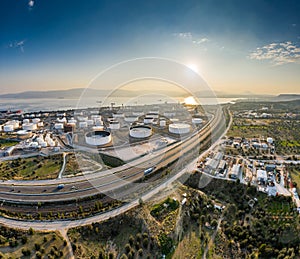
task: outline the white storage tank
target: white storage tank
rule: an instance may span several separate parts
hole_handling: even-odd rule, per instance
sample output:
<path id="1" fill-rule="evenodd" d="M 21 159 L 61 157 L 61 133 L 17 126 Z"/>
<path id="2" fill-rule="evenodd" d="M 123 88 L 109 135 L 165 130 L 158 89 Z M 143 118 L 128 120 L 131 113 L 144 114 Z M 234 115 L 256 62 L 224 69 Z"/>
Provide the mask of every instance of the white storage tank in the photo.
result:
<path id="1" fill-rule="evenodd" d="M 92 131 L 94 132 L 90 132 L 86 133 L 85 138 L 87 144 L 89 145 L 96 146 L 100 146 L 105 145 L 111 142 L 112 138 L 110 132 L 106 131 Z"/>
<path id="2" fill-rule="evenodd" d="M 123 118 L 124 117 L 124 113 L 113 113 L 113 117 L 116 118 Z"/>
<path id="3" fill-rule="evenodd" d="M 34 118 L 33 120 L 32 118 L 32 123 L 36 124 L 40 122 L 40 119 L 38 118 Z"/>
<path id="4" fill-rule="evenodd" d="M 176 116 L 176 112 L 174 111 L 166 111 L 166 113 L 165 111 L 163 115 L 168 118 L 172 118 L 172 117 Z"/>
<path id="5" fill-rule="evenodd" d="M 160 120 L 160 127 L 166 127 L 166 120 Z"/>
<path id="6" fill-rule="evenodd" d="M 149 116 L 146 116 L 144 119 L 144 123 L 146 124 L 150 124 L 153 123 L 154 118 Z"/>
<path id="7" fill-rule="evenodd" d="M 54 127 L 56 130 L 60 130 L 64 129 L 64 124 L 62 123 L 56 123 L 55 122 Z"/>
<path id="8" fill-rule="evenodd" d="M 10 124 L 6 124 L 8 125 L 4 125 L 3 130 L 5 132 L 13 132 L 14 130 L 14 125 Z"/>
<path id="9" fill-rule="evenodd" d="M 269 137 L 267 139 L 267 143 L 272 144 L 273 144 L 273 138 Z"/>
<path id="10" fill-rule="evenodd" d="M 68 120 L 64 117 L 62 118 L 57 118 L 57 122 L 62 123 L 66 123 L 67 121 Z"/>
<path id="11" fill-rule="evenodd" d="M 151 118 L 158 119 L 159 118 L 159 114 L 155 112 L 150 112 L 145 116 L 149 117 L 153 117 Z"/>
<path id="12" fill-rule="evenodd" d="M 96 120 L 95 118 L 95 125 L 98 126 L 102 126 L 103 124 L 103 122 L 101 118 L 97 118 Z"/>
<path id="13" fill-rule="evenodd" d="M 110 121 L 109 126 L 110 129 L 115 129 L 113 130 L 120 129 L 120 122 L 115 120 L 111 120 L 113 121 Z"/>
<path id="14" fill-rule="evenodd" d="M 135 116 L 143 116 L 144 114 L 144 112 L 142 111 L 134 111 L 131 113 Z"/>
<path id="15" fill-rule="evenodd" d="M 33 123 L 29 123 L 27 124 L 23 124 L 22 127 L 23 130 L 32 131 L 37 129 L 37 124 Z"/>
<path id="16" fill-rule="evenodd" d="M 189 124 L 179 123 L 174 123 L 169 125 L 169 132 L 175 134 L 186 134 L 190 132 L 190 126 Z"/>
<path id="17" fill-rule="evenodd" d="M 151 136 L 152 134 L 152 128 L 150 126 L 142 125 L 137 125 L 139 126 L 134 126 L 130 128 L 130 136 L 134 138 L 147 138 Z"/>
<path id="18" fill-rule="evenodd" d="M 44 123 L 42 121 L 38 123 L 37 126 L 39 127 L 43 127 L 44 125 Z"/>
<path id="19" fill-rule="evenodd" d="M 76 118 L 80 121 L 87 121 L 88 119 L 88 117 L 86 116 L 79 116 Z"/>
<path id="20" fill-rule="evenodd" d="M 69 125 L 71 123 L 75 123 L 76 125 L 77 122 L 78 121 L 73 118 L 69 119 L 71 120 L 68 120 Z"/>
<path id="21" fill-rule="evenodd" d="M 192 123 L 195 124 L 202 124 L 203 120 L 201 118 L 193 117 L 192 119 Z"/>
<path id="22" fill-rule="evenodd" d="M 30 138 L 32 135 L 33 134 L 29 131 L 24 130 L 21 130 L 17 131 L 17 133 L 18 137 L 23 139 L 26 138 Z"/>
<path id="23" fill-rule="evenodd" d="M 128 122 L 132 123 L 138 120 L 138 117 L 136 116 L 125 116 L 125 121 Z"/>
<path id="24" fill-rule="evenodd" d="M 93 126 L 94 124 L 94 120 L 91 119 L 86 121 L 88 126 Z"/>
<path id="25" fill-rule="evenodd" d="M 96 119 L 102 119 L 101 115 L 91 115 L 91 119 L 95 120 Z"/>
<path id="26" fill-rule="evenodd" d="M 103 131 L 104 129 L 104 127 L 102 126 L 93 126 L 92 129 L 94 131 Z"/>
<path id="27" fill-rule="evenodd" d="M 79 128 L 87 128 L 88 125 L 86 121 L 83 121 L 79 122 Z"/>

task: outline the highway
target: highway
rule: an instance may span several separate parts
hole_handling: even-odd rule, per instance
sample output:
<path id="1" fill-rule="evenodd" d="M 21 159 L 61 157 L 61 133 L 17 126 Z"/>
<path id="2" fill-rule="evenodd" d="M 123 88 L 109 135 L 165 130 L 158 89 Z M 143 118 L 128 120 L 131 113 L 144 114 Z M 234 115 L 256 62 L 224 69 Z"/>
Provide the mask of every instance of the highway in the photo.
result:
<path id="1" fill-rule="evenodd" d="M 177 159 L 184 159 L 184 154 L 189 152 L 198 148 L 200 143 L 205 139 L 216 129 L 222 124 L 222 111 L 219 109 L 209 124 L 193 135 L 166 148 L 152 153 L 132 163 L 113 169 L 88 175 L 63 179 L 36 181 L 7 181 L 0 184 L 0 200 L 9 201 L 19 203 L 25 202 L 26 203 L 73 200 L 80 198 L 91 196 L 101 193 L 105 193 L 109 191 L 119 189 L 133 182 L 143 179 L 144 175 L 144 169 L 155 166 L 157 170 L 166 166 Z M 63 183 L 65 188 L 58 190 L 56 186 Z"/>
<path id="2" fill-rule="evenodd" d="M 34 220 L 32 221 L 0 217 L 0 224 L 15 228 L 27 230 L 31 227 L 37 230 L 44 231 L 56 231 L 54 230 L 64 231 L 70 228 L 92 224 L 94 222 L 100 222 L 119 215 L 139 205 L 139 199 L 135 199 L 130 202 L 126 204 L 121 207 L 90 217 L 82 219 L 74 220 L 67 220 L 45 221 Z M 172 183 L 178 179 L 187 172 L 189 172 L 195 169 L 195 165 L 198 160 L 205 156 L 220 143 L 217 141 L 198 157 L 191 161 L 188 165 L 166 181 L 158 185 L 154 188 L 149 191 L 144 193 L 140 198 L 144 201 L 148 200 L 156 194 L 164 190 L 169 187 Z M 219 140 L 225 135 L 229 128 L 232 121 L 231 118 L 229 125 L 219 137 L 218 140 Z"/>

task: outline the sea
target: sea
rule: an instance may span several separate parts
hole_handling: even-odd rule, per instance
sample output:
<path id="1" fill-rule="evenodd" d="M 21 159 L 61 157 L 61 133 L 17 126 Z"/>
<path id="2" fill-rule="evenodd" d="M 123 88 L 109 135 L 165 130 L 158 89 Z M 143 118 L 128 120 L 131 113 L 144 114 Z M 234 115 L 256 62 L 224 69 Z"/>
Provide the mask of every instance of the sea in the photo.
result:
<path id="1" fill-rule="evenodd" d="M 150 96 L 150 97 L 145 96 L 141 96 L 137 98 L 127 97 L 105 97 L 101 98 L 97 97 L 77 98 L 72 99 L 58 98 L 47 99 L 45 98 L 22 99 L 16 98 L 0 98 L 0 110 L 10 110 L 12 111 L 17 110 L 21 110 L 24 112 L 28 112 L 51 111 L 72 109 L 85 108 L 97 108 L 101 107 L 114 105 L 115 106 L 135 106 L 155 104 L 172 103 L 183 103 L 188 98 L 176 97 L 165 97 L 161 96 L 157 97 Z M 211 105 L 222 104 L 231 102 L 235 102 L 238 98 L 201 98 L 196 101 L 202 105 Z"/>

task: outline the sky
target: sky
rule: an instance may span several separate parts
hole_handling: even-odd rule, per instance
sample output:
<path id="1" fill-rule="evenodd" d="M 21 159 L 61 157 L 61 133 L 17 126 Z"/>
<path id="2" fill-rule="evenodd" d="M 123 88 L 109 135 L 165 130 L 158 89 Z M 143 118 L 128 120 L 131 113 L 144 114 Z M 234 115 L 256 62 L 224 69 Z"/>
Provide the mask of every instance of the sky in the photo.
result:
<path id="1" fill-rule="evenodd" d="M 69 0 L 1 0 L 0 17 L 1 32 L 0 37 L 0 86 L 1 94 L 35 90 L 48 90 L 78 88 L 86 87 L 98 73 L 115 64 L 130 59 L 146 57 L 157 57 L 175 60 L 196 70 L 214 91 L 237 93 L 276 94 L 283 93 L 300 93 L 300 0 L 252 0 L 248 1 L 232 0 L 162 0 L 141 1 L 92 0 L 87 1 Z"/>

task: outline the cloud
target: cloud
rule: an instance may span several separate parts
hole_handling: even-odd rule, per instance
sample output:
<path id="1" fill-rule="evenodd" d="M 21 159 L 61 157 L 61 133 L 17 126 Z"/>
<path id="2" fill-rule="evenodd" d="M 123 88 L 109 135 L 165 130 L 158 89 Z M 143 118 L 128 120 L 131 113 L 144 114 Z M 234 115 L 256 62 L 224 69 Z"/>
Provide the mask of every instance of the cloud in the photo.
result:
<path id="1" fill-rule="evenodd" d="M 198 37 L 194 35 L 190 32 L 181 32 L 179 33 L 173 33 L 173 36 L 180 39 L 189 41 L 190 42 L 196 45 L 200 45 L 209 41 L 211 40 L 207 39 L 209 38 L 203 37 L 204 38 Z"/>
<path id="2" fill-rule="evenodd" d="M 258 48 L 250 53 L 249 58 L 255 60 L 268 60 L 275 65 L 280 65 L 290 63 L 299 63 L 300 65 L 300 47 L 290 41 L 285 41 L 287 42 L 273 43 L 269 44 Z"/>
<path id="3" fill-rule="evenodd" d="M 34 6 L 35 2 L 32 0 L 30 0 L 28 3 L 29 8 L 32 8 Z"/>
<path id="4" fill-rule="evenodd" d="M 22 41 L 17 41 L 13 43 L 11 43 L 7 46 L 10 48 L 19 48 L 22 53 L 24 53 L 24 45 L 26 40 L 20 40 Z"/>

